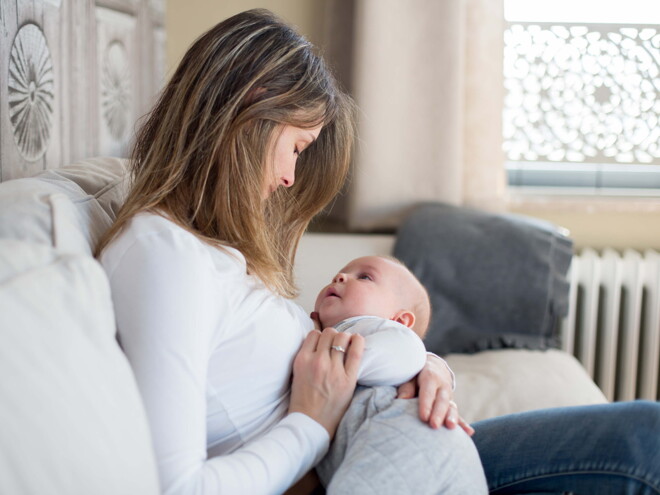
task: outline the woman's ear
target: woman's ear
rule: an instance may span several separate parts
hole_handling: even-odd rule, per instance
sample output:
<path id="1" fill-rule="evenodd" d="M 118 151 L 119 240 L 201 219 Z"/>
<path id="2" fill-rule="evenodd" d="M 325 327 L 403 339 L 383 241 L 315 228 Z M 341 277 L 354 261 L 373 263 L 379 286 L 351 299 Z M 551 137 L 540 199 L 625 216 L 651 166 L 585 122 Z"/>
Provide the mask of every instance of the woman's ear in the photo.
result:
<path id="1" fill-rule="evenodd" d="M 407 310 L 401 310 L 395 314 L 391 319 L 399 323 L 400 323 L 409 328 L 413 327 L 415 320 L 415 315 L 411 311 Z"/>

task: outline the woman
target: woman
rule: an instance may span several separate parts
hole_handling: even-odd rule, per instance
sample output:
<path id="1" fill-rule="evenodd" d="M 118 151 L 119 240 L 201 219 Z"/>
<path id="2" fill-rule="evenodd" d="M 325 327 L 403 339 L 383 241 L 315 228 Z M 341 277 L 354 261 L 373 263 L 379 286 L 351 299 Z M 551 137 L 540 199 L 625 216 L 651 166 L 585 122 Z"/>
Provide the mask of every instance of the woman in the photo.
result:
<path id="1" fill-rule="evenodd" d="M 338 192 L 346 176 L 354 131 L 351 106 L 308 43 L 266 11 L 248 11 L 226 20 L 199 38 L 188 51 L 137 136 L 132 159 L 132 188 L 119 216 L 97 249 L 111 284 L 121 344 L 131 364 L 147 411 L 163 491 L 169 493 L 280 493 L 316 464 L 325 451 L 351 398 L 364 343 L 361 337 L 339 334 L 332 329 L 307 333 L 299 323 L 301 310 L 293 302 L 292 263 L 297 244 L 308 223 Z M 431 356 L 416 382 L 403 385 L 399 396 L 409 397 L 419 388 L 420 417 L 434 427 L 454 427 L 460 419 L 451 397 L 451 376 L 441 360 Z M 482 454 L 504 449 L 508 441 L 493 433 L 493 443 Z M 331 348 L 347 348 L 346 357 Z M 512 422 L 516 430 L 526 423 Z"/>
<path id="2" fill-rule="evenodd" d="M 330 330 L 307 333 L 299 324 L 300 310 L 290 299 L 295 293 L 292 277 L 293 252 L 308 223 L 338 192 L 347 173 L 354 130 L 351 102 L 336 87 L 321 59 L 312 53 L 309 43 L 266 11 L 251 11 L 232 17 L 206 33 L 190 48 L 137 136 L 133 154 L 131 191 L 116 221 L 97 248 L 110 279 L 122 346 L 133 368 L 146 407 L 164 492 L 280 493 L 316 463 L 324 452 L 353 393 L 363 340 Z M 444 422 L 453 427 L 458 420 L 456 409 L 449 406 L 447 369 L 431 357 L 420 377 L 424 418 L 436 427 Z M 329 352 L 332 345 L 348 349 L 345 365 L 340 352 Z M 289 392 L 293 358 L 294 379 Z"/>

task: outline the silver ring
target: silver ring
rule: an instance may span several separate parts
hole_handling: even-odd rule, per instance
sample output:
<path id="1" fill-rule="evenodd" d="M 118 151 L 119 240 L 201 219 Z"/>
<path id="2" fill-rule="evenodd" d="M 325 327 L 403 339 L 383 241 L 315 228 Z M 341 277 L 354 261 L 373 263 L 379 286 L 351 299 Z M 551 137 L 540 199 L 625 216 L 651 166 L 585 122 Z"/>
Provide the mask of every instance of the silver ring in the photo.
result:
<path id="1" fill-rule="evenodd" d="M 334 345 L 330 347 L 332 348 L 330 349 L 335 350 L 343 353 L 347 352 L 346 351 L 342 346 Z"/>

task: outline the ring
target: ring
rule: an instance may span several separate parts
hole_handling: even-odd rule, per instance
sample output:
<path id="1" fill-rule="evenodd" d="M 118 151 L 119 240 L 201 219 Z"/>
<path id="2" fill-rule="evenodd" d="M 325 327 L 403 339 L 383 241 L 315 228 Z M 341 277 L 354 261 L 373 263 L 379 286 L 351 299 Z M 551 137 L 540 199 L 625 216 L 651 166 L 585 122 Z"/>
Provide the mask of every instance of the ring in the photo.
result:
<path id="1" fill-rule="evenodd" d="M 457 410 L 458 408 L 457 403 L 452 400 L 450 400 L 449 403 L 449 405 L 455 407 Z"/>
<path id="2" fill-rule="evenodd" d="M 334 345 L 330 347 L 332 348 L 330 349 L 335 350 L 343 353 L 347 352 L 346 351 L 342 346 Z"/>

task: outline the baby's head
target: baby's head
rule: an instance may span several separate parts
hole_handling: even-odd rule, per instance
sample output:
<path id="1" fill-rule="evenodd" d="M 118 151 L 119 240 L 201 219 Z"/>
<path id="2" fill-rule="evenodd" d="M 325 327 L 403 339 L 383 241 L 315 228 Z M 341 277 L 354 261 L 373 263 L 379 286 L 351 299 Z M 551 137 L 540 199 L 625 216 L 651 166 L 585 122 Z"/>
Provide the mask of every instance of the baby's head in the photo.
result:
<path id="1" fill-rule="evenodd" d="M 396 321 L 410 328 L 422 338 L 428 327 L 431 309 L 427 291 L 407 267 L 395 258 L 384 256 L 369 256 L 355 259 L 347 265 L 333 278 L 332 283 L 322 289 L 317 298 L 314 311 L 318 313 L 322 327 L 334 326 L 343 320 L 355 316 L 376 316 Z"/>

